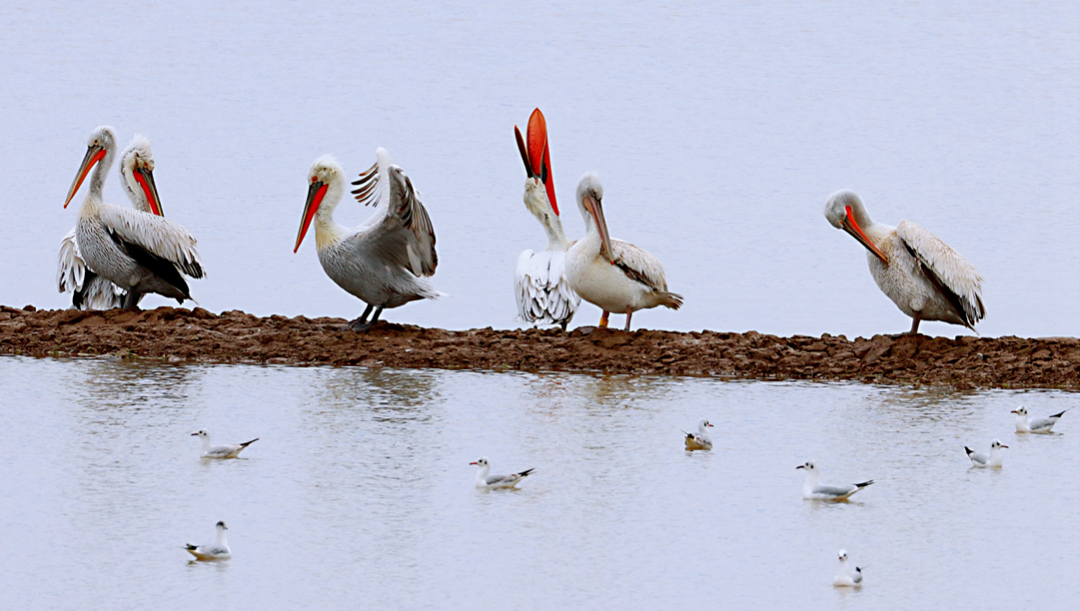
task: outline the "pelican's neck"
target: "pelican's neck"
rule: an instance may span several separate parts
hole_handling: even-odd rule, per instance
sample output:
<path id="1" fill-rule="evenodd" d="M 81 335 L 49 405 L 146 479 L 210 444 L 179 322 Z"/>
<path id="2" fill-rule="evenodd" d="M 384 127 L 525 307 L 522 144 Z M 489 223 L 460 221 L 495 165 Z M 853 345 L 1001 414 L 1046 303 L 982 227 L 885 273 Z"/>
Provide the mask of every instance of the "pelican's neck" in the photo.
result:
<path id="1" fill-rule="evenodd" d="M 553 214 L 540 219 L 548 238 L 547 251 L 565 252 L 569 246 L 569 241 L 562 226 L 560 217 Z"/>
<path id="2" fill-rule="evenodd" d="M 98 202 L 103 202 L 103 187 L 108 172 L 111 168 L 115 154 L 115 145 L 107 145 L 105 148 L 105 157 L 99 162 L 98 162 L 92 173 L 87 202 L 93 197 Z"/>
<path id="3" fill-rule="evenodd" d="M 326 193 L 320 206 L 316 213 L 314 221 L 317 249 L 322 250 L 340 243 L 349 234 L 349 229 L 334 220 L 333 213 L 343 197 L 344 185 L 344 180 L 338 175 L 328 186 Z"/>
<path id="4" fill-rule="evenodd" d="M 545 186 L 537 177 L 527 178 L 523 200 L 527 208 L 537 219 L 543 227 L 548 238 L 547 251 L 566 251 L 570 245 L 562 225 L 560 217 L 556 214 L 547 196 Z"/>

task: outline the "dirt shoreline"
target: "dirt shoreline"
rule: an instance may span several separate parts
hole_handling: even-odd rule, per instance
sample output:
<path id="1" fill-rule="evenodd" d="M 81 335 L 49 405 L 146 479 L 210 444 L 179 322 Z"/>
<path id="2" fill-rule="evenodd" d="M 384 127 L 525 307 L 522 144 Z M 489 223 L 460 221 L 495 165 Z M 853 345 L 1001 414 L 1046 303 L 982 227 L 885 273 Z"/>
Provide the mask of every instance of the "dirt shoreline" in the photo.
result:
<path id="1" fill-rule="evenodd" d="M 899 335 L 849 339 L 827 335 L 780 337 L 756 333 L 637 331 L 632 332 L 586 327 L 566 333 L 556 330 L 494 330 L 490 328 L 457 332 L 381 322 L 365 335 L 343 330 L 345 319 L 272 316 L 261 318 L 235 310 L 216 315 L 201 308 L 190 310 L 165 307 L 143 311 L 82 312 L 71 310 L 39 311 L 0 306 L 0 353 L 36 356 L 95 356 L 159 358 L 171 361 L 460 369 L 589 372 L 702 376 L 775 380 L 856 381 L 881 384 L 948 385 L 961 389 L 988 388 L 1047 388 L 1080 390 L 1080 338 L 980 338 L 965 336 L 954 339 Z"/>

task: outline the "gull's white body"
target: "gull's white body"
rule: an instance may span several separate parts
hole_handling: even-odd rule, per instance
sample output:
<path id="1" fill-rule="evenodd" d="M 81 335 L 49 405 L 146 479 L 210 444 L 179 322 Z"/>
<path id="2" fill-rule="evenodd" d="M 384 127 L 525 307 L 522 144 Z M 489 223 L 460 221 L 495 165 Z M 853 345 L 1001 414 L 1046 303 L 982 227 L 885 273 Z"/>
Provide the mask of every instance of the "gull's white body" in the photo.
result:
<path id="1" fill-rule="evenodd" d="M 820 485 L 819 480 L 820 475 L 815 463 L 808 462 L 795 468 L 804 469 L 806 474 L 802 493 L 803 499 L 808 500 L 841 501 L 847 500 L 852 495 L 862 489 L 874 483 L 873 480 L 842 486 Z"/>
<path id="2" fill-rule="evenodd" d="M 204 429 L 192 434 L 200 437 L 202 446 L 200 457 L 205 458 L 222 459 L 237 458 L 240 452 L 248 446 L 260 438 L 256 438 L 239 444 L 212 446 L 208 431 Z"/>
<path id="3" fill-rule="evenodd" d="M 1061 412 L 1050 416 L 1046 418 L 1038 418 L 1029 421 L 1029 416 L 1025 407 L 1022 406 L 1011 412 L 1017 415 L 1015 423 L 1016 432 L 1023 433 L 1050 434 L 1054 426 L 1067 410 Z"/>
<path id="4" fill-rule="evenodd" d="M 589 197 L 597 208 L 604 194 L 598 176 L 587 172 L 580 180 L 577 189 L 577 202 L 586 226 L 586 234 L 569 249 L 566 260 L 566 275 L 571 287 L 581 298 L 601 308 L 605 313 L 600 326 L 606 326 L 608 312 L 627 314 L 626 330 L 629 330 L 630 317 L 634 311 L 661 306 L 677 309 L 682 305 L 682 297 L 668 291 L 663 264 L 648 252 L 632 244 L 615 239 L 607 240 L 610 251 L 610 259 L 603 249 L 607 229 L 602 214 L 598 217 L 586 207 L 585 199 Z"/>
<path id="5" fill-rule="evenodd" d="M 489 475 L 490 471 L 490 465 L 486 457 L 482 457 L 477 461 L 470 464 L 478 466 L 475 483 L 477 488 L 484 489 L 505 489 L 515 487 L 520 480 L 530 474 L 535 469 L 530 469 L 517 473 L 505 475 Z"/>
<path id="6" fill-rule="evenodd" d="M 231 551 L 226 540 L 226 532 L 227 528 L 224 523 L 219 521 L 216 526 L 216 542 L 212 545 L 206 545 L 196 546 L 192 544 L 187 544 L 184 549 L 192 554 L 197 560 L 202 561 L 227 560 L 231 557 Z"/>
<path id="7" fill-rule="evenodd" d="M 853 587 L 860 586 L 863 578 L 861 570 L 858 566 L 853 569 L 849 566 L 849 562 L 847 554 L 845 550 L 839 550 L 840 572 L 834 577 L 833 584 L 834 587 Z"/>
<path id="8" fill-rule="evenodd" d="M 124 290 L 108 280 L 88 270 L 79 251 L 75 226 L 61 240 L 58 255 L 57 284 L 60 292 L 81 293 L 80 298 L 75 298 L 75 308 L 85 310 L 104 310 L 121 307 L 125 296 Z M 120 156 L 120 171 L 123 188 L 135 209 L 153 215 L 153 209 L 145 194 L 138 184 L 134 175 L 136 164 L 143 164 L 153 170 L 155 165 L 149 141 L 138 133 Z"/>
<path id="9" fill-rule="evenodd" d="M 435 299 L 443 295 L 427 279 L 434 274 L 437 263 L 434 230 L 426 210 L 418 198 L 410 180 L 398 166 L 392 165 L 386 149 L 378 148 L 377 181 L 369 183 L 368 192 L 358 197 L 362 203 L 375 205 L 375 213 L 356 229 L 349 229 L 334 221 L 333 214 L 345 191 L 344 171 L 332 156 L 325 155 L 314 162 L 309 173 L 309 184 L 314 178 L 328 187 L 314 217 L 314 222 L 318 256 L 325 273 L 342 288 L 371 306 L 379 308 L 375 315 L 375 320 L 383 308 L 395 308 L 417 299 Z M 374 167 L 364 175 L 373 181 Z"/>
<path id="10" fill-rule="evenodd" d="M 713 445 L 711 439 L 707 433 L 707 428 L 713 426 L 706 418 L 699 421 L 697 434 L 691 433 L 685 433 L 685 443 L 686 449 L 690 451 L 699 450 L 711 450 Z"/>
<path id="11" fill-rule="evenodd" d="M 1003 463 L 1002 456 L 1000 449 L 1009 447 L 1001 444 L 999 440 L 995 439 L 991 442 L 991 447 L 989 455 L 979 452 L 975 452 L 965 445 L 965 450 L 974 467 L 977 468 L 1001 468 Z"/>
<path id="12" fill-rule="evenodd" d="M 180 225 L 163 217 L 138 210 L 105 203 L 102 198 L 103 183 L 115 153 L 115 136 L 111 128 L 101 127 L 90 136 L 89 150 L 104 150 L 104 158 L 94 167 L 89 192 L 79 211 L 75 235 L 79 253 L 87 268 L 128 293 L 123 306 L 132 308 L 144 294 L 152 292 L 176 299 L 181 303 L 190 297 L 186 283 L 181 276 L 181 272 L 193 278 L 202 278 L 204 273 L 194 237 Z M 80 178 L 89 166 L 86 160 L 69 194 L 69 201 L 77 189 Z M 156 271 L 146 266 L 152 257 Z"/>
<path id="13" fill-rule="evenodd" d="M 858 195 L 850 191 L 840 191 L 830 196 L 826 204 L 825 216 L 833 226 L 849 232 L 862 242 L 850 226 L 851 218 L 869 241 L 888 259 L 887 264 L 871 251 L 867 253 L 870 270 L 877 285 L 897 306 L 902 312 L 913 319 L 912 332 L 916 334 L 920 320 L 935 320 L 965 326 L 973 330 L 975 324 L 985 316 L 985 308 L 981 300 L 982 277 L 978 270 L 962 256 L 928 231 L 909 221 L 902 221 L 895 227 L 873 222 Z M 846 212 L 850 207 L 850 218 Z"/>

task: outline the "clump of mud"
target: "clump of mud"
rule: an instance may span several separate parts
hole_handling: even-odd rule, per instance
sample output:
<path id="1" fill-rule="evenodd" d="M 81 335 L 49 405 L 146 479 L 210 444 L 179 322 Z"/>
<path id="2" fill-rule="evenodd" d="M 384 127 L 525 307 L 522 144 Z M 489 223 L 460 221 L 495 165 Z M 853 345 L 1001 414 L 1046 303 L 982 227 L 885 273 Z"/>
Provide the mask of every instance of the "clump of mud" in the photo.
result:
<path id="1" fill-rule="evenodd" d="M 755 333 L 633 331 L 583 327 L 567 333 L 557 330 L 485 330 L 451 331 L 380 322 L 365 334 L 344 330 L 345 319 L 272 316 L 261 318 L 235 310 L 216 315 L 202 308 L 190 310 L 165 307 L 144 311 L 114 310 L 102 312 L 40 311 L 0 306 L 0 353 L 40 356 L 131 356 L 212 363 L 264 363 L 310 365 L 348 365 L 423 368 L 591 372 L 707 376 L 756 379 L 847 380 L 886 384 L 949 385 L 957 388 L 1022 387 L 1080 389 L 1080 338 L 1025 339 L 1016 337 L 982 338 L 964 336 L 953 339 L 903 335 L 848 339 L 844 337 L 780 337 Z"/>

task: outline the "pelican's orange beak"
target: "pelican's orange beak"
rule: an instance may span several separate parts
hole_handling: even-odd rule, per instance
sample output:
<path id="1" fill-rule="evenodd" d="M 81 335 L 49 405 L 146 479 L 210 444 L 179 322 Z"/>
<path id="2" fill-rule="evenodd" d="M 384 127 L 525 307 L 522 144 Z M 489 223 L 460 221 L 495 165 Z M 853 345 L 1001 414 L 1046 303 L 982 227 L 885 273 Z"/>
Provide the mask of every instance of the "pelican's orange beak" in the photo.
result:
<path id="1" fill-rule="evenodd" d="M 316 177 L 312 177 L 312 181 L 309 188 L 302 220 L 294 250 L 294 254 L 297 252 L 316 213 L 327 191 L 328 185 L 320 181 Z"/>
<path id="2" fill-rule="evenodd" d="M 583 201 L 585 208 L 593 217 L 597 225 L 601 240 L 601 252 L 613 266 L 615 262 L 610 243 L 610 239 L 600 200 L 596 199 L 591 195 L 585 195 Z"/>
<path id="3" fill-rule="evenodd" d="M 888 264 L 889 260 L 871 240 L 866 236 L 858 225 L 853 216 L 851 206 L 846 206 L 846 217 L 842 222 L 843 229 L 851 235 L 872 253 L 880 259 L 883 263 Z"/>
<path id="4" fill-rule="evenodd" d="M 545 185 L 548 197 L 555 214 L 559 216 L 552 174 L 545 117 L 537 107 L 530 116 L 527 131 L 528 151 L 532 166 L 533 175 L 538 176 Z"/>
<path id="5" fill-rule="evenodd" d="M 102 160 L 106 156 L 106 151 L 103 147 L 96 145 L 90 145 L 75 178 L 69 190 L 63 207 L 66 208 L 95 164 Z"/>
<path id="6" fill-rule="evenodd" d="M 163 216 L 163 211 L 152 172 L 149 168 L 139 167 L 134 170 L 134 177 L 141 187 L 154 215 Z"/>

